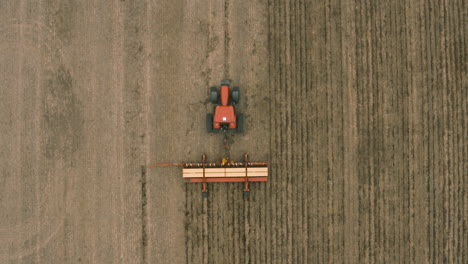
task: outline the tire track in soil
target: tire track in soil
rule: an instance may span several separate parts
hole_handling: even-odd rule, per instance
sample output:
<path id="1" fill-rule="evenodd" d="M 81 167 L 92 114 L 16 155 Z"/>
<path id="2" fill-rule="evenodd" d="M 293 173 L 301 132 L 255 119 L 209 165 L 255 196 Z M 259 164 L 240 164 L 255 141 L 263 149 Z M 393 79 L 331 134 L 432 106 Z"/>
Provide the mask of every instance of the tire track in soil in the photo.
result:
<path id="1" fill-rule="evenodd" d="M 309 169 L 314 164 L 312 158 L 312 149 L 310 145 L 313 139 L 309 133 L 314 115 L 307 114 L 309 113 L 313 113 L 311 105 L 309 101 L 312 83 L 310 82 L 312 74 L 311 69 L 311 54 L 307 48 L 311 43 L 310 15 L 309 6 L 307 1 L 303 1 L 301 6 L 302 14 L 302 19 L 300 23 L 302 29 L 301 33 L 304 41 L 301 53 L 301 57 L 304 61 L 304 67 L 301 71 L 301 80 L 303 84 L 301 88 L 301 97 L 303 102 L 301 120 L 302 120 L 308 117 L 306 122 L 301 122 L 301 127 L 305 140 L 302 140 L 303 150 L 301 157 L 306 157 L 302 159 L 302 172 L 304 175 L 302 183 L 305 188 L 302 195 L 303 203 L 303 221 L 305 228 L 303 234 L 302 263 L 311 263 L 312 261 L 309 254 L 309 247 L 312 243 L 310 239 L 312 229 L 310 220 L 312 219 L 310 215 L 312 210 L 311 205 L 313 187 L 309 179 L 310 172 Z"/>
<path id="2" fill-rule="evenodd" d="M 300 183 L 303 191 L 299 194 L 298 201 L 302 201 L 300 209 L 301 213 L 301 224 L 302 230 L 300 233 L 302 237 L 301 245 L 299 253 L 299 262 L 304 263 L 308 262 L 309 227 L 308 225 L 309 213 L 309 204 L 310 186 L 307 182 L 308 177 L 308 169 L 312 162 L 309 158 L 308 143 L 310 139 L 308 128 L 310 122 L 307 117 L 307 122 L 301 122 L 300 131 L 300 142 L 301 150 L 300 157 L 304 157 L 298 163 L 298 170 L 303 176 Z M 302 36 L 299 57 L 301 61 L 300 72 L 300 93 L 301 105 L 300 118 L 301 120 L 306 119 L 310 110 L 310 106 L 307 98 L 307 94 L 310 89 L 310 84 L 308 81 L 308 73 L 310 68 L 308 55 L 306 49 L 308 42 L 307 22 L 306 1 L 301 1 L 299 8 L 301 10 L 300 17 L 298 24 L 300 27 L 300 33 Z"/>
<path id="3" fill-rule="evenodd" d="M 276 33 L 275 48 L 269 55 L 273 57 L 275 68 L 274 67 L 275 80 L 273 81 L 274 91 L 273 97 L 277 100 L 274 106 L 275 111 L 272 113 L 272 117 L 275 121 L 275 136 L 271 141 L 273 143 L 272 163 L 276 166 L 272 167 L 271 178 L 275 180 L 272 196 L 276 198 L 273 203 L 268 206 L 273 207 L 271 218 L 274 219 L 274 225 L 271 254 L 270 263 L 278 259 L 278 253 L 279 245 L 283 239 L 280 237 L 280 228 L 281 222 L 277 215 L 281 215 L 281 205 L 282 197 L 281 192 L 282 188 L 281 183 L 283 179 L 281 173 L 279 173 L 279 160 L 282 160 L 278 157 L 282 152 L 277 150 L 281 147 L 277 140 L 281 136 L 279 129 L 281 123 L 281 119 L 276 117 L 280 116 L 280 104 L 281 100 L 280 87 L 281 77 L 280 66 L 281 62 L 277 56 L 277 51 L 281 45 L 279 34 Z M 275 24 L 274 31 L 280 33 L 280 16 L 281 10 L 276 4 L 273 8 L 277 10 L 274 14 Z"/>
<path id="4" fill-rule="evenodd" d="M 270 140 L 270 179 L 270 187 L 268 192 L 268 196 L 271 197 L 271 202 L 265 199 L 265 208 L 269 208 L 265 218 L 269 219 L 269 223 L 272 228 L 265 227 L 267 236 L 266 247 L 266 263 L 271 263 L 275 256 L 277 236 L 275 231 L 277 231 L 277 225 L 276 218 L 272 216 L 276 215 L 277 195 L 277 177 L 277 159 L 275 155 L 277 145 L 274 139 L 278 136 L 278 129 L 276 116 L 278 103 L 277 92 L 278 91 L 276 83 L 279 75 L 272 72 L 277 73 L 278 66 L 274 55 L 273 55 L 277 48 L 278 39 L 278 35 L 276 34 L 278 25 L 278 20 L 276 14 L 276 0 L 270 0 L 269 6 L 270 5 L 268 17 L 271 18 L 269 22 L 269 73 L 270 99 L 274 102 L 270 108 L 270 125 L 271 129 Z"/>
<path id="5" fill-rule="evenodd" d="M 306 2 L 305 8 L 306 18 L 305 23 L 307 32 L 306 35 L 306 42 L 310 44 L 310 48 L 305 49 L 307 65 L 306 72 L 308 77 L 306 83 L 307 84 L 306 97 L 312 99 L 308 106 L 310 115 L 306 126 L 307 132 L 307 146 L 306 150 L 309 155 L 306 155 L 307 159 L 310 163 L 306 168 L 307 177 L 306 184 L 310 189 L 307 193 L 307 206 L 306 208 L 310 215 L 307 218 L 308 235 L 306 256 L 307 254 L 307 263 L 318 262 L 316 244 L 317 237 L 316 232 L 317 219 L 316 206 L 314 206 L 317 202 L 317 185 L 313 177 L 317 162 L 316 148 L 314 145 L 316 141 L 316 133 L 309 133 L 317 123 L 317 110 L 318 108 L 317 99 L 312 88 L 317 82 L 317 80 L 312 78 L 318 76 L 313 74 L 313 70 L 315 65 L 313 51 L 317 51 L 317 41 L 314 41 L 316 33 L 313 18 L 316 17 L 312 10 L 310 2 Z"/>
<path id="6" fill-rule="evenodd" d="M 296 226 L 296 229 L 294 233 L 294 241 L 292 245 L 293 251 L 292 260 L 296 263 L 301 263 L 300 256 L 300 252 L 302 248 L 302 239 L 300 234 L 303 234 L 302 216 L 304 212 L 301 208 L 303 204 L 301 197 L 304 192 L 302 183 L 304 175 L 299 164 L 302 164 L 302 146 L 301 142 L 303 141 L 301 128 L 304 122 L 300 122 L 294 121 L 295 127 L 295 138 L 294 147 L 296 155 L 293 158 L 293 174 L 298 176 L 294 183 L 296 190 L 292 192 L 295 197 L 293 201 L 295 214 L 296 218 L 293 222 L 293 227 Z M 302 103 L 302 97 L 300 97 L 300 92 L 303 88 L 301 70 L 303 66 L 301 54 L 303 35 L 301 31 L 301 24 L 302 10 L 297 6 L 301 5 L 302 1 L 298 1 L 293 4 L 295 13 L 294 19 L 292 23 L 295 35 L 299 36 L 296 41 L 294 57 L 295 71 L 295 86 L 296 88 L 294 97 L 296 98 L 297 102 L 296 108 L 293 116 L 293 120 L 303 120 L 302 111 L 303 106 Z"/>
<path id="7" fill-rule="evenodd" d="M 457 186 L 463 186 L 459 188 L 455 197 L 455 201 L 462 201 L 460 205 L 454 203 L 454 206 L 458 208 L 457 219 L 464 219 L 463 223 L 456 222 L 459 224 L 455 232 L 457 234 L 456 255 L 459 256 L 466 261 L 468 259 L 467 252 L 460 252 L 468 246 L 466 235 L 466 227 L 467 225 L 466 216 L 468 200 L 466 192 L 462 187 L 467 185 L 464 172 L 467 173 L 466 166 L 468 164 L 466 151 L 467 145 L 465 141 L 468 136 L 466 133 L 466 122 L 461 121 L 457 126 L 456 148 L 457 160 L 458 168 L 456 169 L 458 174 Z M 456 106 L 462 105 L 462 108 L 457 111 L 456 119 L 457 123 L 466 117 L 466 109 L 467 103 L 462 98 L 467 98 L 468 94 L 464 88 L 465 94 L 463 94 L 463 86 L 466 85 L 466 48 L 465 42 L 466 30 L 463 32 L 463 23 L 460 23 L 460 9 L 457 5 L 452 5 L 453 8 L 451 13 L 455 13 L 457 15 L 452 24 L 455 29 L 461 30 L 452 35 L 460 38 L 463 37 L 459 44 L 456 37 L 453 41 L 453 46 L 452 55 L 454 59 L 454 69 L 459 68 L 463 69 L 456 72 L 455 76 L 457 88 L 457 94 L 453 96 L 456 98 Z M 458 18 L 460 24 L 455 23 Z M 465 75 L 462 75 L 464 71 Z M 463 104 L 465 108 L 463 109 Z M 465 65 L 463 66 L 464 61 Z"/>
<path id="8" fill-rule="evenodd" d="M 372 188 L 371 211 L 370 216 L 373 220 L 369 223 L 371 226 L 371 237 L 369 246 L 375 244 L 375 249 L 370 248 L 369 253 L 369 257 L 370 261 L 384 261 L 380 252 L 382 252 L 382 243 L 379 242 L 379 238 L 385 230 L 382 230 L 382 222 L 386 215 L 385 215 L 390 209 L 386 209 L 385 198 L 383 201 L 378 198 L 385 197 L 386 189 L 384 186 L 392 183 L 388 179 L 385 166 L 381 166 L 382 154 L 381 149 L 385 147 L 386 142 L 383 139 L 392 137 L 393 132 L 388 135 L 384 134 L 392 128 L 386 128 L 386 123 L 383 121 L 386 114 L 386 109 L 392 107 L 387 104 L 384 93 L 379 93 L 380 84 L 388 85 L 386 78 L 379 78 L 380 72 L 386 64 L 392 64 L 384 61 L 388 59 L 386 55 L 378 57 L 382 50 L 391 49 L 392 45 L 386 46 L 384 45 L 391 42 L 393 37 L 385 38 L 392 32 L 386 32 L 385 23 L 381 19 L 382 16 L 389 16 L 391 21 L 391 14 L 385 14 L 385 12 L 380 12 L 381 9 L 388 10 L 384 7 L 374 3 L 367 11 L 369 12 L 368 19 L 370 22 L 370 37 L 372 45 L 370 47 L 372 54 L 370 55 L 372 65 L 370 65 L 371 73 L 369 77 L 371 82 L 370 85 L 370 95 L 376 99 L 372 101 L 372 107 L 368 110 L 373 113 L 372 126 L 375 130 L 372 134 L 372 149 L 373 153 L 370 154 L 371 164 L 375 168 L 371 174 L 377 174 L 369 181 Z M 379 147 L 379 145 L 373 142 L 383 142 L 383 147 Z M 383 42 L 376 42 L 377 38 L 382 38 Z M 391 161 L 392 157 L 383 157 Z M 388 147 L 393 149 L 393 145 Z M 381 185 L 382 181 L 385 184 Z"/>
<path id="9" fill-rule="evenodd" d="M 145 59 L 144 60 L 144 74 L 143 78 L 144 82 L 143 88 L 144 90 L 143 94 L 144 102 L 143 110 L 144 130 L 142 137 L 142 144 L 143 142 L 142 151 L 144 164 L 151 164 L 150 154 L 152 149 L 151 146 L 151 139 L 153 134 L 151 128 L 153 123 L 150 117 L 153 109 L 151 106 L 152 90 L 153 78 L 151 70 L 154 66 L 152 62 L 153 54 L 151 29 L 154 9 L 151 1 L 147 0 L 145 3 L 145 13 L 144 34 L 143 38 Z M 151 215 L 150 208 L 148 205 L 148 197 L 152 197 L 150 188 L 148 188 L 148 178 L 147 169 L 143 164 L 142 168 L 141 191 L 141 233 L 141 241 L 142 247 L 141 252 L 142 256 L 141 257 L 142 263 L 148 263 L 148 261 L 151 257 L 149 250 L 150 247 L 149 242 L 149 216 Z"/>
<path id="10" fill-rule="evenodd" d="M 287 243 L 287 217 L 288 217 L 286 205 L 287 201 L 289 176 L 285 170 L 285 168 L 288 164 L 286 159 L 288 154 L 286 143 L 290 131 L 287 125 L 287 114 L 289 113 L 290 105 L 286 103 L 283 107 L 281 104 L 279 114 L 277 117 L 280 121 L 279 126 L 282 130 L 282 132 L 276 140 L 278 143 L 280 152 L 278 163 L 278 169 L 280 177 L 281 177 L 279 195 L 280 193 L 279 214 L 272 217 L 278 217 L 279 225 L 279 236 L 280 240 L 275 251 L 279 253 L 275 258 L 277 261 L 284 262 L 287 256 L 286 247 L 285 243 Z M 279 39 L 281 53 L 279 55 L 279 61 L 280 65 L 279 72 L 279 81 L 278 85 L 279 91 L 278 95 L 279 95 L 281 102 L 287 102 L 287 87 L 286 78 L 287 73 L 286 69 L 288 65 L 286 54 L 290 51 L 288 45 L 289 36 L 286 30 L 287 25 L 286 18 L 286 0 L 280 8 L 279 15 L 280 26 L 279 29 L 288 37 Z"/>
<path id="11" fill-rule="evenodd" d="M 90 113 L 96 112 L 96 100 L 98 96 L 96 96 L 97 88 L 97 78 L 96 73 L 98 65 L 97 64 L 97 49 L 96 45 L 93 45 L 90 50 L 90 55 L 92 59 L 90 67 L 91 67 L 91 71 L 89 91 L 91 102 Z M 92 212 L 90 222 L 92 223 L 96 223 L 96 215 L 97 201 L 96 197 L 97 191 L 97 181 L 96 177 L 92 177 L 89 183 L 92 186 L 88 187 L 92 190 L 90 195 L 92 204 L 91 207 Z M 96 263 L 96 257 L 97 249 L 96 251 L 97 232 L 92 232 L 91 237 L 90 242 L 92 250 L 90 262 Z M 95 147 L 91 146 L 92 152 L 87 154 L 91 159 L 89 163 L 93 169 L 97 167 L 97 151 L 98 151 Z M 92 8 L 91 13 L 93 14 L 90 20 L 90 24 L 96 24 L 97 19 L 96 15 L 95 2 L 92 2 Z M 97 31 L 92 37 L 96 39 Z M 97 131 L 92 132 L 95 134 Z"/>
<path id="12" fill-rule="evenodd" d="M 287 171 L 290 175 L 290 184 L 288 200 L 289 217 L 288 220 L 288 263 L 292 263 L 295 258 L 295 248 L 293 248 L 293 243 L 298 244 L 293 234 L 296 233 L 295 227 L 297 227 L 296 222 L 297 218 L 296 214 L 297 210 L 295 199 L 298 190 L 296 182 L 297 178 L 301 176 L 295 169 L 296 152 L 292 150 L 297 148 L 296 136 L 295 134 L 297 126 L 295 121 L 297 116 L 297 110 L 298 104 L 291 105 L 291 108 L 289 114 L 289 123 L 290 131 L 288 148 L 290 158 Z M 289 59 L 292 67 L 289 76 L 290 80 L 288 83 L 291 85 L 290 98 L 291 101 L 299 102 L 296 96 L 297 92 L 297 84 L 296 80 L 297 66 L 296 55 L 297 39 L 301 36 L 297 36 L 296 32 L 294 28 L 297 8 L 296 10 L 291 0 L 288 4 L 289 8 L 287 16 L 289 17 L 289 32 L 291 36 L 290 41 L 290 52 Z"/>
<path id="13" fill-rule="evenodd" d="M 210 257 L 208 249 L 209 249 L 209 242 L 210 242 L 208 238 L 208 203 L 207 199 L 203 199 L 203 240 L 202 238 L 203 246 L 203 263 L 205 264 L 209 263 Z"/>
<path id="14" fill-rule="evenodd" d="M 292 149 L 296 149 L 298 151 L 292 152 L 291 173 L 293 178 L 291 191 L 292 191 L 292 216 L 290 235 L 291 239 L 289 247 L 291 248 L 290 262 L 294 261 L 297 264 L 297 252 L 300 245 L 296 239 L 300 229 L 301 228 L 298 219 L 300 219 L 300 210 L 298 210 L 298 193 L 300 188 L 298 183 L 302 175 L 298 172 L 297 163 L 297 159 L 301 158 L 296 154 L 300 154 L 298 142 L 298 124 L 294 120 L 299 120 L 298 109 L 300 106 L 300 99 L 297 95 L 298 91 L 298 83 L 297 76 L 300 72 L 298 69 L 299 63 L 297 57 L 297 49 L 299 45 L 301 35 L 297 34 L 297 24 L 298 10 L 296 6 L 297 2 L 290 3 L 292 13 L 290 22 L 291 28 L 291 35 L 299 37 L 292 38 L 294 48 L 292 51 L 291 61 L 294 66 L 294 74 L 292 74 L 292 79 L 294 90 L 292 94 L 293 98 L 297 101 L 295 109 L 291 112 L 292 134 Z M 294 179 L 294 174 L 298 178 Z M 294 243 L 296 246 L 292 247 Z"/>
<path id="15" fill-rule="evenodd" d="M 460 171 L 457 164 L 464 162 L 460 158 L 459 153 L 462 153 L 462 149 L 460 149 L 461 144 L 457 142 L 460 137 L 459 134 L 460 133 L 459 129 L 460 125 L 459 122 L 460 118 L 459 111 L 454 111 L 452 116 L 453 122 L 452 121 L 454 133 L 452 141 L 452 147 L 454 159 L 453 165 L 454 167 L 452 173 L 457 175 L 455 183 L 452 184 L 455 186 L 463 186 L 461 183 Z M 453 244 L 453 253 L 454 257 L 453 261 L 455 262 L 456 256 L 461 256 L 461 252 L 456 250 L 461 248 L 460 245 L 460 241 L 463 241 L 463 237 L 461 237 L 460 223 L 454 220 L 453 231 L 452 229 L 454 239 Z M 463 219 L 461 214 L 460 207 L 456 204 L 461 188 L 456 188 L 456 191 L 454 191 L 452 204 L 453 203 L 455 219 Z M 456 39 L 449 39 L 453 45 L 449 47 L 451 50 L 450 54 L 451 58 L 451 68 L 456 68 L 458 65 L 456 48 L 454 43 L 456 43 Z M 462 105 L 458 101 L 459 98 L 464 95 L 457 96 L 459 89 L 457 89 L 452 95 L 451 99 L 453 103 L 452 106 Z M 459 70 L 454 74 L 453 79 L 454 85 L 457 87 L 463 87 L 460 81 Z M 449 18 L 450 23 L 449 28 L 452 28 L 452 33 L 448 36 L 457 36 L 457 32 L 453 29 L 456 29 L 455 23 L 455 19 Z M 453 4 L 452 9 L 450 13 L 457 13 Z"/>
<path id="16" fill-rule="evenodd" d="M 40 188 L 39 172 L 41 171 L 41 161 L 40 150 L 41 146 L 36 142 L 40 142 L 40 135 L 42 135 L 42 131 L 39 120 L 41 119 L 41 103 L 43 99 L 43 93 L 41 84 L 43 81 L 44 76 L 43 71 L 39 70 L 38 82 L 35 88 L 35 101 L 34 112 L 35 110 L 34 118 L 35 122 L 33 131 L 35 131 L 35 138 L 34 151 L 35 155 L 34 157 L 33 172 L 35 175 L 35 197 L 39 202 L 40 198 L 39 192 Z M 37 9 L 38 19 L 42 25 L 44 17 L 44 11 L 42 1 L 39 1 Z M 40 245 L 38 244 L 35 250 L 35 261 L 40 264 Z M 43 30 L 41 30 L 39 34 L 38 42 L 37 44 L 39 49 L 43 40 Z M 41 225 L 39 221 L 38 229 L 41 230 Z M 39 56 L 42 57 L 43 56 L 42 52 L 39 52 Z M 60 250 L 64 251 L 63 244 Z"/>

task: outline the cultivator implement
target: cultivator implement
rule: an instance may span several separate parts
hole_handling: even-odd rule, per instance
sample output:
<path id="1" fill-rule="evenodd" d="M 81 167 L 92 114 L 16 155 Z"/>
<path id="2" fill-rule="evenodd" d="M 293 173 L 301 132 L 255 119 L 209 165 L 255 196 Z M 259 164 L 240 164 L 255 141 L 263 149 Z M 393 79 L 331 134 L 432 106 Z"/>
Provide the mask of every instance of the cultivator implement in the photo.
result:
<path id="1" fill-rule="evenodd" d="M 201 162 L 195 163 L 187 163 L 165 164 L 150 165 L 147 167 L 172 166 L 179 166 L 183 167 L 182 172 L 182 176 L 185 183 L 202 183 L 202 197 L 206 198 L 208 195 L 207 183 L 234 182 L 240 182 L 244 183 L 244 199 L 248 199 L 250 192 L 249 182 L 266 182 L 268 177 L 268 162 L 253 162 L 249 161 L 249 154 L 244 154 L 244 162 L 234 162 L 225 158 L 220 162 L 207 162 L 207 158 L 206 155 L 202 155 Z"/>

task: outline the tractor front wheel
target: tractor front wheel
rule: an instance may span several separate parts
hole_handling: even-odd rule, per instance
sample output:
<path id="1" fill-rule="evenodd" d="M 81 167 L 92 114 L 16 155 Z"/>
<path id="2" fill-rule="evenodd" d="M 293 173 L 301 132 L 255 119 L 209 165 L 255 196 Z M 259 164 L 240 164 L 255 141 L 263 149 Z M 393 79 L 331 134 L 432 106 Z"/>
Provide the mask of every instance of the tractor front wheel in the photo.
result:
<path id="1" fill-rule="evenodd" d="M 216 87 L 211 87 L 210 90 L 210 99 L 211 103 L 216 104 L 218 103 L 218 91 Z"/>
<path id="2" fill-rule="evenodd" d="M 240 91 L 239 87 L 233 87 L 231 94 L 231 98 L 233 103 L 236 104 L 238 104 L 240 100 Z"/>

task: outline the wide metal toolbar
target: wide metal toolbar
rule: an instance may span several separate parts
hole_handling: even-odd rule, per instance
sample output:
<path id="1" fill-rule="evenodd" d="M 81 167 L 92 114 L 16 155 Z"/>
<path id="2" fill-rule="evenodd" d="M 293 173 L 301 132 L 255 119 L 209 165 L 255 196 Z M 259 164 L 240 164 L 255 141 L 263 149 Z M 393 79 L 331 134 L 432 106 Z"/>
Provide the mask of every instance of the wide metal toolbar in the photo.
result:
<path id="1" fill-rule="evenodd" d="M 265 182 L 268 178 L 268 162 L 250 162 L 248 153 L 244 154 L 244 155 L 244 162 L 235 162 L 225 159 L 221 162 L 206 162 L 207 156 L 203 154 L 201 162 L 193 163 L 175 163 L 150 165 L 147 167 L 178 166 L 183 167 L 182 176 L 185 183 L 202 183 L 202 195 L 205 199 L 208 195 L 207 183 L 220 182 L 244 182 L 244 199 L 248 198 L 250 193 L 249 182 Z"/>

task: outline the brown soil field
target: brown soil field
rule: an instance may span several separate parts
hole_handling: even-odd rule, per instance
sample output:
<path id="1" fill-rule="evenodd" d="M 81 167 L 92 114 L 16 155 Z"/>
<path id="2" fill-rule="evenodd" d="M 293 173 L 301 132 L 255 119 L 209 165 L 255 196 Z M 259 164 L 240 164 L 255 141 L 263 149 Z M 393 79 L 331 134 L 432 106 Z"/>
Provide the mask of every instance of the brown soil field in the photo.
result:
<path id="1" fill-rule="evenodd" d="M 356 263 L 468 263 L 468 150 L 467 5 L 465 1 L 355 0 L 299 1 L 263 0 L 255 1 L 83 0 L 1 0 L 0 5 L 0 229 L 0 263 Z M 232 136 L 232 157 L 239 159 L 248 151 L 252 160 L 270 162 L 269 182 L 252 184 L 250 200 L 242 200 L 242 183 L 209 184 L 209 199 L 201 198 L 201 184 L 184 184 L 178 167 L 146 168 L 148 164 L 198 161 L 204 152 L 212 162 L 224 157 L 223 134 L 207 134 L 204 116 L 213 109 L 208 99 L 208 87 L 219 84 L 223 78 L 242 88 L 239 109 L 246 117 L 246 133 Z"/>

